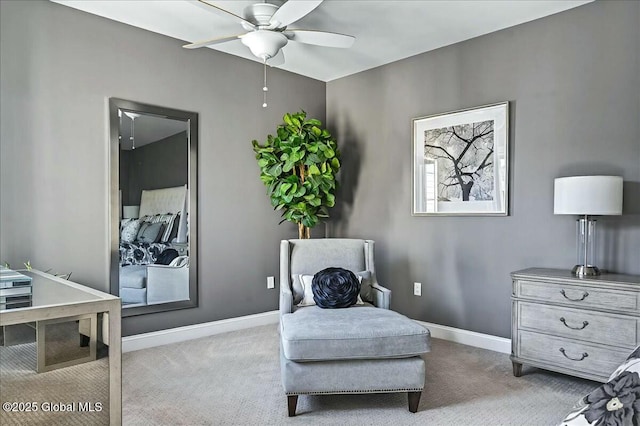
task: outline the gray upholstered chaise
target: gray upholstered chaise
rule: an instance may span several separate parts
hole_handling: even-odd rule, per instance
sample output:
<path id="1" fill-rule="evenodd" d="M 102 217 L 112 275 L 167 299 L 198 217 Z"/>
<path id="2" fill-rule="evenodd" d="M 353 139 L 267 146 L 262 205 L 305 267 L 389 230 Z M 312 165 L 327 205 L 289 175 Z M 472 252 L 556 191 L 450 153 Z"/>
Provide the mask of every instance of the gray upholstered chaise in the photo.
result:
<path id="1" fill-rule="evenodd" d="M 282 240 L 280 250 L 280 303 L 281 371 L 284 389 L 288 399 L 289 416 L 295 416 L 298 395 L 407 392 L 409 410 L 416 413 L 425 380 L 425 364 L 421 355 L 429 351 L 430 341 L 429 331 L 415 322 L 400 314 L 389 310 L 391 292 L 377 283 L 373 255 L 374 242 L 370 240 L 346 239 Z M 322 309 L 316 306 L 296 307 L 303 296 L 303 289 L 299 281 L 299 274 L 312 275 L 328 267 L 342 267 L 364 277 L 361 294 L 367 303 L 342 309 Z"/>

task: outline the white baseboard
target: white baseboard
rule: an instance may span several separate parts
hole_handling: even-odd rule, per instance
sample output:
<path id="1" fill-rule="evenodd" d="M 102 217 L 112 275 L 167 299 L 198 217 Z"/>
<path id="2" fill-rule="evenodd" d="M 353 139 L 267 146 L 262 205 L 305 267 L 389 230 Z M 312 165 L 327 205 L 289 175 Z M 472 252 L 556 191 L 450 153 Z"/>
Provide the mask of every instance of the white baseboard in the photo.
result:
<path id="1" fill-rule="evenodd" d="M 180 342 L 243 329 L 270 324 L 277 324 L 279 320 L 279 311 L 271 311 L 262 313 L 204 323 L 197 324 L 124 337 L 122 340 L 122 352 L 129 352 L 163 345 Z"/>
<path id="2" fill-rule="evenodd" d="M 441 339 L 489 350 L 507 354 L 511 354 L 511 340 L 506 338 L 499 337 L 451 327 L 437 324 L 420 321 L 416 321 L 429 329 L 433 338 Z"/>
<path id="3" fill-rule="evenodd" d="M 270 324 L 277 324 L 279 320 L 279 311 L 270 311 L 262 313 L 175 328 L 125 337 L 122 340 L 122 352 L 129 352 L 198 338 Z M 437 324 L 420 321 L 416 321 L 429 329 L 432 337 L 507 354 L 511 354 L 511 340 L 509 339 L 470 331 Z"/>

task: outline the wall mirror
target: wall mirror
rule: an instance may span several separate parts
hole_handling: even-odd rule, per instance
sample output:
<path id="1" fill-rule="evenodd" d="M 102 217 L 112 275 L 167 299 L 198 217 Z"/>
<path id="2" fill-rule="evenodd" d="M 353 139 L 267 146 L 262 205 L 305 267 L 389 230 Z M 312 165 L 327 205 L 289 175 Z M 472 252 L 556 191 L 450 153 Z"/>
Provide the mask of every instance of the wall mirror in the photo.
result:
<path id="1" fill-rule="evenodd" d="M 109 101 L 111 176 L 110 205 L 111 227 L 111 246 L 110 285 L 111 293 L 122 298 L 122 316 L 128 316 L 193 307 L 197 306 L 197 171 L 198 113 L 156 106 L 111 97 Z"/>

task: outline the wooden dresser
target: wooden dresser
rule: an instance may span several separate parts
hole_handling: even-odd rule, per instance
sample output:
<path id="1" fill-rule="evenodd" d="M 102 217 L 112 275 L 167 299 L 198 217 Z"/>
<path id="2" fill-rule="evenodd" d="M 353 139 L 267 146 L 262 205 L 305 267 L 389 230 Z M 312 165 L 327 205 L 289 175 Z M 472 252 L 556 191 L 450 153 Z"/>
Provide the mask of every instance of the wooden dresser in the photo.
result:
<path id="1" fill-rule="evenodd" d="M 573 276 L 569 270 L 531 268 L 512 273 L 512 354 L 513 372 L 515 376 L 520 377 L 523 364 L 534 366 L 579 377 L 605 382 L 611 374 L 640 342 L 640 276 L 615 274 L 603 274 L 596 277 L 580 278 Z"/>

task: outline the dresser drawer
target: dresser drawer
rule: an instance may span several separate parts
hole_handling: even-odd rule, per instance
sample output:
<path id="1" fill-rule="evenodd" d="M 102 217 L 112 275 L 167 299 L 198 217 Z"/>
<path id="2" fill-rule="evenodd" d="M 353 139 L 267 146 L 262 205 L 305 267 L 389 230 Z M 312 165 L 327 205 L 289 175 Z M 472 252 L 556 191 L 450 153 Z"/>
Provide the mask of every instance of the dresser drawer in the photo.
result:
<path id="1" fill-rule="evenodd" d="M 629 350 L 617 350 L 610 348 L 604 348 L 573 340 L 559 337 L 555 337 L 537 333 L 524 331 L 518 331 L 517 357 L 534 360 L 558 367 L 565 368 L 604 377 L 609 375 L 626 359 Z"/>
<path id="2" fill-rule="evenodd" d="M 518 320 L 518 329 L 524 329 L 606 345 L 610 345 L 632 349 L 639 343 L 638 339 L 639 319 L 630 316 L 616 315 L 559 306 L 551 306 L 519 301 L 518 306 L 519 311 Z"/>
<path id="3" fill-rule="evenodd" d="M 638 293 L 629 291 L 608 289 L 566 284 L 550 283 L 522 280 L 516 281 L 515 295 L 518 297 L 543 301 L 566 304 L 578 307 L 588 307 L 613 310 L 638 311 Z"/>

